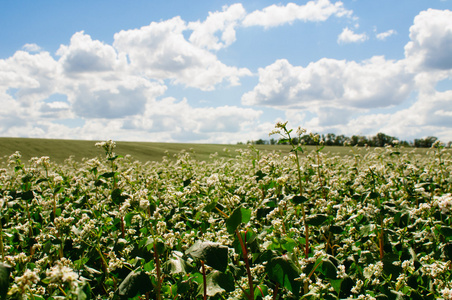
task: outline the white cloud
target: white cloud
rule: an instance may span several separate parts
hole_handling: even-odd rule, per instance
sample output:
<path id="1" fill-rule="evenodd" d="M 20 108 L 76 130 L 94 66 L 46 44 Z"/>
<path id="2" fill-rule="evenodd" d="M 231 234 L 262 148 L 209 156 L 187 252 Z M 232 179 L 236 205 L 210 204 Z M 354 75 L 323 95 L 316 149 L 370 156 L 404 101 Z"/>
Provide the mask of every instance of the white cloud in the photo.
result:
<path id="1" fill-rule="evenodd" d="M 412 61 L 415 67 L 442 70 L 452 70 L 452 12 L 448 10 L 440 10 L 428 9 L 427 11 L 423 11 L 415 17 L 414 22 L 410 29 L 410 36 L 411 40 L 405 47 L 405 56 Z"/>
<path id="2" fill-rule="evenodd" d="M 339 1 L 333 4 L 328 0 L 316 0 L 314 1 L 310 1 L 304 5 L 298 5 L 294 3 L 289 3 L 285 6 L 277 5 L 272 5 L 267 7 L 262 10 L 255 11 L 247 15 L 243 22 L 243 26 L 263 26 L 266 28 L 278 26 L 298 20 L 315 22 L 316 21 L 324 21 L 332 16 L 343 17 L 345 16 L 350 17 L 353 11 L 347 10 L 343 7 L 343 3 Z"/>
<path id="3" fill-rule="evenodd" d="M 279 108 L 300 108 L 311 110 L 315 107 L 323 107 L 328 106 L 340 109 L 365 109 L 397 105 L 406 99 L 412 90 L 413 76 L 406 73 L 404 63 L 385 60 L 384 57 L 374 57 L 361 63 L 330 59 L 322 59 L 309 65 L 305 68 L 298 66 L 293 66 L 286 60 L 279 60 L 265 68 L 259 69 L 259 83 L 253 90 L 243 95 L 242 102 L 247 105 L 261 105 Z"/>
<path id="4" fill-rule="evenodd" d="M 55 80 L 59 77 L 58 66 L 57 62 L 52 58 L 48 52 L 42 52 L 33 54 L 23 51 L 17 51 L 13 56 L 5 60 L 0 60 L 0 92 L 6 93 L 7 89 L 18 89 L 15 98 L 24 105 L 30 106 L 33 102 L 47 97 L 56 90 Z"/>
<path id="5" fill-rule="evenodd" d="M 189 41 L 196 46 L 208 49 L 219 50 L 232 44 L 236 39 L 236 33 L 235 29 L 238 25 L 238 22 L 245 17 L 246 13 L 241 3 L 228 6 L 230 7 L 224 6 L 222 12 L 209 13 L 209 15 L 204 22 L 197 21 L 188 23 L 188 28 L 193 30 L 193 32 L 190 36 Z M 220 33 L 218 38 L 217 33 Z"/>
<path id="6" fill-rule="evenodd" d="M 149 26 L 145 26 L 139 29 L 124 31 L 115 34 L 114 39 L 114 47 L 122 54 L 127 55 L 130 61 L 130 67 L 136 72 L 146 75 L 147 77 L 161 80 L 170 79 L 176 83 L 205 90 L 213 90 L 216 85 L 221 83 L 226 80 L 232 85 L 238 85 L 240 77 L 252 75 L 250 71 L 244 68 L 229 67 L 219 61 L 215 55 L 208 51 L 192 44 L 185 39 L 183 33 L 188 28 L 185 23 L 179 16 L 169 20 L 157 23 L 153 22 Z"/>
<path id="7" fill-rule="evenodd" d="M 41 51 L 41 47 L 36 44 L 30 44 L 29 43 L 25 44 L 22 48 L 24 50 L 30 52 L 37 52 Z"/>
<path id="8" fill-rule="evenodd" d="M 61 56 L 60 62 L 65 72 L 73 75 L 78 74 L 98 72 L 113 71 L 120 64 L 126 64 L 125 57 L 123 57 L 122 61 L 118 59 L 117 53 L 113 47 L 105 44 L 97 40 L 92 40 L 90 36 L 81 31 L 74 34 L 71 39 L 69 46 L 61 45 L 57 52 L 57 55 Z"/>
<path id="9" fill-rule="evenodd" d="M 339 35 L 337 40 L 338 44 L 353 43 L 357 43 L 366 41 L 368 38 L 366 34 L 365 33 L 359 34 L 354 33 L 352 30 L 347 27 L 348 28 L 344 28 L 340 35 Z"/>
<path id="10" fill-rule="evenodd" d="M 124 124 L 124 128 L 131 129 L 136 132 L 142 132 L 155 138 L 160 134 L 164 134 L 165 139 L 184 141 L 188 141 L 216 143 L 233 143 L 244 140 L 248 134 L 254 131 L 261 113 L 263 112 L 249 108 L 242 108 L 235 106 L 207 107 L 196 108 L 191 106 L 186 99 L 179 101 L 173 98 L 165 98 L 161 100 L 149 103 L 146 111 L 143 115 L 127 119 Z"/>
<path id="11" fill-rule="evenodd" d="M 398 33 L 394 30 L 393 29 L 380 33 L 376 34 L 376 38 L 380 40 L 385 40 L 389 37 Z"/>
<path id="12" fill-rule="evenodd" d="M 359 133 L 365 135 L 373 135 L 380 131 L 393 136 L 409 139 L 419 138 L 429 136 L 434 136 L 439 137 L 443 142 L 452 141 L 452 132 L 450 129 L 452 125 L 452 119 L 450 113 L 452 110 L 452 91 L 443 92 L 421 93 L 418 98 L 417 102 L 410 107 L 393 113 L 367 114 L 355 118 L 344 124 L 339 127 L 341 132 L 350 135 Z"/>

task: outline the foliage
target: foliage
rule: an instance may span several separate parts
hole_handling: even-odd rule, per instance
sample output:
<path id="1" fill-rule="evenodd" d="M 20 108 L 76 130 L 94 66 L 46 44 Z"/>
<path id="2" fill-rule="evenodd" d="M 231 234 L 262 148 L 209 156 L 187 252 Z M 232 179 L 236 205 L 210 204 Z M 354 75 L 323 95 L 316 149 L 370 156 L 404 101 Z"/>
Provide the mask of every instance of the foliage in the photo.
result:
<path id="1" fill-rule="evenodd" d="M 143 164 L 127 155 L 123 156 L 114 154 L 115 142 L 109 141 L 97 145 L 104 150 L 103 157 L 76 162 L 70 159 L 63 164 L 53 163 L 49 157 L 33 158 L 24 164 L 19 153 L 11 154 L 0 171 L 0 299 L 95 299 L 266 299 L 452 299 L 452 184 L 452 153 L 436 142 L 426 156 L 403 150 L 398 146 L 372 149 L 351 147 L 349 156 L 325 155 L 322 141 L 315 135 L 309 136 L 318 142 L 312 151 L 296 143 L 285 123 L 279 123 L 276 129 L 291 146 L 291 153 L 262 152 L 255 148 L 238 148 L 236 152 L 204 162 L 197 161 L 190 152 L 182 151 L 173 157 Z M 298 129 L 296 138 L 304 132 Z"/>

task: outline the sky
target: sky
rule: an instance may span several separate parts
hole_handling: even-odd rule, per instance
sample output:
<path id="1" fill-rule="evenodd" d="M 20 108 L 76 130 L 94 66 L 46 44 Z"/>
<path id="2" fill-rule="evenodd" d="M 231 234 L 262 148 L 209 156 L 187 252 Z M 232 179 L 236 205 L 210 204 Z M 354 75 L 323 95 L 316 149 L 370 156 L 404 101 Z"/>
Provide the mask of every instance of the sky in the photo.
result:
<path id="1" fill-rule="evenodd" d="M 86 0 L 72 1 L 50 0 L 1 0 L 0 5 L 0 136 L 63 139 L 235 144 L 258 139 L 270 139 L 269 133 L 279 121 L 287 121 L 290 128 L 301 126 L 309 132 L 372 136 L 380 132 L 408 141 L 433 135 L 445 142 L 452 141 L 452 0 L 345 0 L 279 1 L 249 0 L 243 2 L 214 0 L 198 1 L 174 0 L 159 1 L 143 0 Z"/>

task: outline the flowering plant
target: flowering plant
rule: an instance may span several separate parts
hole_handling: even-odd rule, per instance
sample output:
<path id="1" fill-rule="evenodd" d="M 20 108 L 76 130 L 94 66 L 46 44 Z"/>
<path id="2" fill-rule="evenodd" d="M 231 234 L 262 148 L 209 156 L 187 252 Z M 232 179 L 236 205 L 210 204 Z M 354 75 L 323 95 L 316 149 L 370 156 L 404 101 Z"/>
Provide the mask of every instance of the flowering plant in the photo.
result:
<path id="1" fill-rule="evenodd" d="M 64 164 L 54 164 L 50 157 L 35 158 L 24 164 L 18 152 L 6 159 L 0 171 L 0 299 L 53 299 L 57 298 L 78 299 L 282 299 L 452 299 L 452 210 L 451 186 L 452 162 L 450 149 L 434 146 L 427 155 L 421 155 L 398 146 L 382 148 L 352 148 L 350 155 L 340 156 L 328 152 L 319 138 L 316 149 L 310 151 L 294 138 L 286 123 L 278 123 L 274 132 L 293 146 L 290 154 L 278 151 L 260 153 L 252 149 L 238 151 L 235 157 L 225 158 L 214 157 L 208 162 L 198 162 L 186 150 L 173 157 L 164 157 L 162 161 L 142 164 L 127 156 L 113 154 L 114 142 L 98 143 L 105 151 L 105 159 L 86 159 L 79 163 L 69 160 Z M 297 129 L 295 138 L 305 131 Z"/>

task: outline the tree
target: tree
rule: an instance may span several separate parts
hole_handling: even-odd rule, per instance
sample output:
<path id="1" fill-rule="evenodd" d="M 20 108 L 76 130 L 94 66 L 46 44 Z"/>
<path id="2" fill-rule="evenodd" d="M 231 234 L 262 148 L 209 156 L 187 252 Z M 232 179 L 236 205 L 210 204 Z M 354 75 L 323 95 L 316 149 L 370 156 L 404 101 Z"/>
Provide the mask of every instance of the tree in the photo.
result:
<path id="1" fill-rule="evenodd" d="M 377 135 L 373 137 L 372 138 L 372 146 L 380 147 L 384 147 L 386 145 L 392 145 L 394 140 L 397 138 L 389 136 L 383 133 L 377 133 Z"/>
<path id="2" fill-rule="evenodd" d="M 428 148 L 432 146 L 438 139 L 438 138 L 433 136 L 429 136 L 424 139 L 415 139 L 414 142 L 414 147 L 421 147 Z"/>

